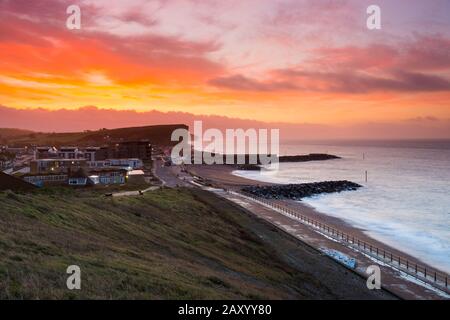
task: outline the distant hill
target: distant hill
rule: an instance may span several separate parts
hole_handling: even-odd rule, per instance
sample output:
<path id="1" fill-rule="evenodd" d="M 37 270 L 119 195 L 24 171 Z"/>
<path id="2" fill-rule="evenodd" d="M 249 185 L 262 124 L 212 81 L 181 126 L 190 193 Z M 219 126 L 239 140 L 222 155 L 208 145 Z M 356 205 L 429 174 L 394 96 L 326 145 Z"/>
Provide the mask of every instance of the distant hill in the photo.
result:
<path id="1" fill-rule="evenodd" d="M 32 145 L 49 145 L 53 146 L 72 145 L 84 146 L 105 144 L 123 141 L 147 139 L 153 144 L 163 146 L 169 146 L 177 143 L 171 141 L 171 135 L 174 130 L 180 128 L 188 129 L 188 126 L 183 124 L 176 124 L 172 125 L 162 125 L 135 127 L 112 129 L 103 129 L 95 131 L 89 131 L 69 133 L 42 133 L 27 131 L 23 131 L 22 134 L 10 135 L 6 138 L 8 140 L 8 144 L 17 146 Z M 12 130 L 10 129 L 0 129 L 0 135 L 3 130 Z"/>
<path id="2" fill-rule="evenodd" d="M 7 139 L 15 138 L 28 135 L 28 134 L 32 133 L 32 131 L 20 129 L 12 128 L 0 128 L 0 144 L 6 143 L 9 140 Z"/>

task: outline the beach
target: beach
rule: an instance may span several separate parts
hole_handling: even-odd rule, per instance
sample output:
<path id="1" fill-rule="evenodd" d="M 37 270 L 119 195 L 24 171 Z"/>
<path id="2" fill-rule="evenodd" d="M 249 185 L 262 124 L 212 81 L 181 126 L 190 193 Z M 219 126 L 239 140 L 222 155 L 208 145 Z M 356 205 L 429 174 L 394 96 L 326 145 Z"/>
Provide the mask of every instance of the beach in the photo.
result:
<path id="1" fill-rule="evenodd" d="M 359 265 L 354 271 L 363 276 L 368 276 L 365 272 L 367 267 L 375 262 L 365 254 L 348 248 L 334 241 L 287 217 L 237 195 L 232 196 L 222 193 L 222 195 L 248 209 L 258 216 L 273 224 L 292 235 L 318 249 L 335 249 L 357 259 Z M 394 247 L 370 237 L 363 228 L 358 228 L 343 220 L 320 211 L 303 202 L 288 200 L 276 200 L 275 202 L 283 206 L 299 212 L 306 217 L 333 227 L 347 234 L 378 247 L 383 248 L 397 255 L 426 266 L 425 262 Z M 219 189 L 238 191 L 244 186 L 251 185 L 270 185 L 270 183 L 253 180 L 234 175 L 236 167 L 229 165 L 197 165 L 188 167 L 189 174 L 200 177 L 210 185 Z M 385 288 L 407 299 L 433 299 L 448 298 L 444 295 L 438 294 L 433 288 L 423 284 L 416 283 L 406 275 L 387 266 L 382 266 Z M 433 266 L 427 266 L 431 271 Z"/>

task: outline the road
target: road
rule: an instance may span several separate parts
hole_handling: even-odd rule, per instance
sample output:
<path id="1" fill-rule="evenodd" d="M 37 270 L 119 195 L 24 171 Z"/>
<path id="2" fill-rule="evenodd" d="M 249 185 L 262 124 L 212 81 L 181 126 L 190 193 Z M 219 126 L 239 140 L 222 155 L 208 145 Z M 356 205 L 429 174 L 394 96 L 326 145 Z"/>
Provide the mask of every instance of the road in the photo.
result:
<path id="1" fill-rule="evenodd" d="M 192 177 L 187 173 L 182 171 L 182 166 L 163 166 L 162 161 L 158 159 L 153 160 L 154 165 L 153 172 L 156 177 L 161 181 L 163 185 L 171 188 L 180 187 L 194 187 L 190 182 L 192 181 Z"/>

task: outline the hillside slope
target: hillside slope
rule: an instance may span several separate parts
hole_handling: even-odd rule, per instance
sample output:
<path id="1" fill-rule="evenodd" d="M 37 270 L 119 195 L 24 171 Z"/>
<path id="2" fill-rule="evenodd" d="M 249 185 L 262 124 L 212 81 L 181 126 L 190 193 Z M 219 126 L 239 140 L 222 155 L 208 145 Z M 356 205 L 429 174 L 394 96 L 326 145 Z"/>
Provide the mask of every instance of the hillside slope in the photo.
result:
<path id="1" fill-rule="evenodd" d="M 25 194 L 18 194 L 8 191 L 0 193 L 0 292 L 0 299 L 54 299 L 58 298 L 155 299 L 242 299 L 255 298 L 278 299 L 317 298 L 385 298 L 389 296 L 382 292 L 375 293 L 368 291 L 363 280 L 325 257 L 260 221 L 253 218 L 230 203 L 204 191 L 183 189 L 175 190 L 164 189 L 138 197 L 114 198 L 103 197 L 94 191 L 44 189 Z M 81 266 L 82 278 L 81 291 L 69 291 L 66 287 L 66 268 L 70 265 Z"/>
<path id="2" fill-rule="evenodd" d="M 29 130 L 28 130 L 12 128 L 0 128 L 0 136 L 3 137 L 15 137 L 22 136 L 28 134 L 33 132 Z"/>
<path id="3" fill-rule="evenodd" d="M 28 183 L 23 180 L 2 172 L 0 172 L 0 191 L 10 190 L 14 190 L 27 191 L 32 190 L 36 188 L 33 184 Z"/>
<path id="4" fill-rule="evenodd" d="M 32 133 L 32 131 L 19 129 L 11 128 L 0 128 L 0 144 L 8 144 L 8 140 L 28 135 Z"/>
<path id="5" fill-rule="evenodd" d="M 126 140 L 135 140 L 148 139 L 152 144 L 168 146 L 176 144 L 170 140 L 172 132 L 176 129 L 181 128 L 189 129 L 186 125 L 180 124 L 175 124 L 171 125 L 158 125 L 138 127 L 134 127 L 111 129 L 105 129 L 94 131 L 59 133 L 47 133 L 29 132 L 24 135 L 9 136 L 8 140 L 8 144 L 21 146 L 26 145 L 49 145 L 53 146 L 72 145 L 82 146 L 99 145 Z"/>

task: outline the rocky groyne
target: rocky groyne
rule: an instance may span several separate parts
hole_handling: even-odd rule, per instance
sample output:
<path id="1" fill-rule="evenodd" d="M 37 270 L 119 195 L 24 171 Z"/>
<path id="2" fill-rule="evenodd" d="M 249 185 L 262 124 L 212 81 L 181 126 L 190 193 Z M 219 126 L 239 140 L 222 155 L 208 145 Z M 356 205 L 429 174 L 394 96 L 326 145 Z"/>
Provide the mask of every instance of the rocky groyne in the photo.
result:
<path id="1" fill-rule="evenodd" d="M 261 169 L 262 168 L 258 165 L 254 164 L 244 164 L 240 165 L 237 165 L 236 169 L 238 170 L 255 171 L 260 171 Z"/>
<path id="2" fill-rule="evenodd" d="M 240 189 L 244 192 L 252 195 L 269 199 L 285 199 L 298 200 L 315 195 L 326 193 L 332 193 L 346 191 L 356 190 L 362 186 L 356 183 L 345 180 L 340 181 L 328 181 L 311 183 L 264 186 L 247 186 Z"/>

